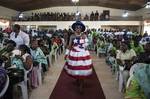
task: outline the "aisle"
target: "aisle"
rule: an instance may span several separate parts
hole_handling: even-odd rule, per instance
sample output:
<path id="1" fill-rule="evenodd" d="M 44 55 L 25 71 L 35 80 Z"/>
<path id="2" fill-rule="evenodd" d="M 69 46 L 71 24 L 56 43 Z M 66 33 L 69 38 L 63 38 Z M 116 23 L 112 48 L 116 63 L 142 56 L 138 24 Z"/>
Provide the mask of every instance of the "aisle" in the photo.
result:
<path id="1" fill-rule="evenodd" d="M 57 62 L 58 63 L 56 63 L 52 66 L 50 68 L 48 72 L 45 77 L 44 82 L 42 85 L 35 89 L 34 88 L 31 94 L 30 99 L 49 99 L 49 97 L 53 90 L 59 77 L 63 67 L 64 62 L 64 58 L 62 54 L 60 57 L 59 55 L 59 58 Z"/>
<path id="2" fill-rule="evenodd" d="M 99 81 L 95 72 L 96 71 L 93 71 L 93 75 L 91 76 L 87 79 L 85 79 L 84 84 L 85 84 L 84 87 L 84 94 L 81 95 L 79 92 L 79 88 L 75 83 L 75 79 L 69 76 L 65 73 L 65 70 L 63 70 L 57 83 L 56 86 L 53 91 L 49 99 L 105 99 L 105 97 Z"/>
<path id="3" fill-rule="evenodd" d="M 122 94 L 123 93 L 118 92 L 118 86 L 117 82 L 113 76 L 112 75 L 108 66 L 106 66 L 105 61 L 103 58 L 97 58 L 97 57 L 94 53 L 90 55 L 92 55 L 92 59 L 94 64 L 94 67 L 98 78 L 103 89 L 103 91 L 105 95 L 106 99 L 123 99 Z M 34 90 L 33 91 L 30 97 L 30 99 L 54 99 L 54 98 L 50 98 L 50 96 L 52 97 L 54 95 L 53 92 L 56 88 L 54 90 L 55 85 L 59 83 L 59 79 L 58 81 L 59 75 L 61 78 L 60 73 L 61 73 L 64 62 L 64 60 L 63 56 L 60 56 L 57 62 L 57 63 L 53 64 L 55 65 L 51 67 L 49 72 L 48 73 L 46 77 L 43 85 L 38 88 Z M 70 78 L 69 77 L 70 81 L 68 83 L 69 83 L 73 85 L 73 79 L 72 82 Z M 63 99 L 61 95 L 60 97 L 62 98 L 55 98 L 56 99 Z M 89 82 L 90 86 L 89 88 L 91 88 L 91 84 L 94 84 Z M 61 85 L 60 89 L 61 88 L 66 86 L 62 85 Z M 68 99 L 72 99 L 69 97 L 65 98 Z M 60 90 L 60 92 L 62 92 L 65 90 Z M 77 91 L 76 87 L 74 91 Z M 95 98 L 89 98 L 92 99 L 97 99 Z M 61 82 L 63 83 L 67 83 L 67 82 Z M 67 95 L 71 93 L 66 93 Z M 71 88 L 71 92 L 73 89 Z M 75 99 L 79 99 L 81 98 L 77 98 Z M 83 98 L 81 99 L 85 99 L 87 98 Z M 99 90 L 99 87 L 98 89 L 95 90 Z M 69 86 L 71 87 L 72 87 L 73 86 Z M 101 99 L 103 98 L 98 98 Z M 63 77 L 62 79 L 64 79 Z M 57 85 L 56 87 L 58 87 Z M 99 93 L 101 93 L 100 91 Z M 76 95 L 75 97 L 77 97 Z"/>

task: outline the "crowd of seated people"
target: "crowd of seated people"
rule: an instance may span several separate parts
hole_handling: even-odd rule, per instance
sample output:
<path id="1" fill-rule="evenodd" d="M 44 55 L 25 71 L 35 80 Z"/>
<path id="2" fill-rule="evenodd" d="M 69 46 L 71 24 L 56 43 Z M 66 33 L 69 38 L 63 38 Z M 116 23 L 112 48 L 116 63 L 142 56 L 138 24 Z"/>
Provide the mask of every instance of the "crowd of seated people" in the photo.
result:
<path id="1" fill-rule="evenodd" d="M 98 56 L 103 56 L 106 58 L 106 62 L 111 69 L 112 73 L 116 75 L 116 78 L 119 82 L 119 91 L 123 92 L 125 99 L 149 99 L 149 95 L 150 91 L 149 89 L 150 85 L 150 72 L 149 74 L 150 68 L 150 38 L 148 34 L 140 35 L 138 32 L 134 31 L 117 29 L 113 30 L 101 29 L 95 30 L 97 29 L 91 29 L 84 32 L 88 36 L 89 44 L 88 49 L 95 50 Z M 29 71 L 28 74 L 28 80 L 27 80 L 29 84 L 26 85 L 28 89 L 35 90 L 44 80 L 44 76 L 49 69 L 52 63 L 53 63 L 53 59 L 47 59 L 47 56 L 56 55 L 55 52 L 59 55 L 64 51 L 65 45 L 68 45 L 69 39 L 72 33 L 73 33 L 71 29 L 67 30 L 46 31 L 32 30 L 25 33 L 29 34 L 30 41 L 29 45 L 22 44 L 17 47 L 15 46 L 17 45 L 14 41 L 9 39 L 9 35 L 8 37 L 3 36 L 1 37 L 2 41 L 2 45 L 0 49 L 0 64 L 1 62 L 0 71 L 0 79 L 4 79 L 0 81 L 0 87 L 3 88 L 6 82 L 7 74 L 10 79 L 10 83 L 7 91 L 3 97 L 5 99 L 13 99 L 12 93 L 13 89 L 13 86 L 23 81 L 24 81 L 24 77 L 22 80 L 21 76 L 17 77 L 12 76 L 14 72 L 24 76 L 21 70 L 25 71 Z M 18 68 L 15 70 L 11 69 L 13 68 Z M 3 90 L 0 89 L 0 93 Z M 19 54 L 17 53 L 19 49 Z M 6 71 L 10 71 L 9 73 Z M 38 80 L 41 79 L 41 83 L 40 80 Z"/>
<path id="2" fill-rule="evenodd" d="M 45 13 L 32 13 L 32 15 L 30 16 L 26 16 L 25 18 L 25 16 L 22 18 L 16 17 L 18 18 L 13 18 L 14 21 L 72 21 L 76 20 L 76 14 L 74 13 L 64 13 L 66 12 L 62 13 L 58 12 L 55 13 L 51 12 L 52 13 L 48 12 L 43 12 Z M 90 15 L 86 14 L 84 17 L 80 12 L 79 17 L 79 19 L 85 21 L 94 21 L 105 20 L 109 20 L 109 16 L 107 15 L 102 14 L 104 13 L 99 13 L 97 10 L 94 14 L 93 10 Z"/>
<path id="3" fill-rule="evenodd" d="M 45 34 L 41 35 L 38 35 L 43 31 L 34 31 L 38 33 L 37 35 L 33 35 L 29 33 L 28 32 L 30 41 L 29 44 L 20 44 L 16 43 L 16 39 L 11 39 L 10 36 L 13 32 L 14 33 L 14 28 L 13 31 L 10 35 L 9 33 L 7 37 L 3 36 L 2 39 L 0 50 L 0 93 L 4 91 L 3 90 L 5 86 L 7 75 L 9 78 L 9 85 L 7 89 L 7 90 L 3 96 L 0 96 L 0 98 L 9 99 L 14 99 L 17 97 L 13 95 L 13 93 L 15 88 L 13 87 L 17 86 L 21 86 L 22 90 L 21 89 L 23 99 L 27 99 L 29 90 L 33 90 L 40 86 L 43 83 L 45 74 L 46 74 L 52 64 L 53 63 L 57 61 L 56 59 L 54 62 L 50 54 L 55 55 L 53 52 L 53 50 L 55 50 L 57 55 L 58 55 L 62 54 L 64 50 L 63 48 L 64 44 L 63 42 L 64 40 L 62 34 L 63 36 L 63 31 L 59 31 L 59 33 L 53 32 L 53 34 L 50 30 L 51 33 L 52 35 L 51 37 L 46 35 L 46 33 Z M 26 93 L 24 88 L 28 88 L 25 90 L 27 91 Z M 51 34 L 50 33 L 47 33 L 47 34 Z M 4 34 L 3 31 L 2 34 Z M 15 37 L 18 38 L 18 36 Z"/>
<path id="4" fill-rule="evenodd" d="M 91 41 L 92 48 L 94 48 L 93 51 L 94 49 L 99 57 L 105 56 L 104 57 L 106 58 L 106 62 L 110 68 L 113 74 L 116 75 L 116 80 L 118 80 L 119 84 L 119 91 L 124 93 L 124 98 L 127 99 L 149 99 L 150 97 L 150 37 L 148 34 L 140 35 L 140 34 L 125 30 L 114 30 L 116 31 L 108 30 L 104 30 L 106 31 L 101 30 L 97 31 L 93 30 L 88 37 L 96 40 Z"/>

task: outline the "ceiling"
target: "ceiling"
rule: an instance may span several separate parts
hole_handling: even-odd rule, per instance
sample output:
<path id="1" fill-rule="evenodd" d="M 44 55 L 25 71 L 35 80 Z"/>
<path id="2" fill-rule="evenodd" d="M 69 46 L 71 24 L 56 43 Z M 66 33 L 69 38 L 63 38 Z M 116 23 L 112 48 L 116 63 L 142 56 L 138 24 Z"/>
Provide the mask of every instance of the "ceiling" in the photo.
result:
<path id="1" fill-rule="evenodd" d="M 72 0 L 0 0 L 0 5 L 8 8 L 14 9 L 18 11 L 24 11 L 37 9 L 50 7 L 61 6 L 71 6 L 75 5 L 70 1 Z M 143 7 L 143 6 L 146 2 L 146 0 L 80 0 L 78 4 L 80 6 L 98 6 L 114 8 L 130 10 L 134 11 L 139 9 Z"/>

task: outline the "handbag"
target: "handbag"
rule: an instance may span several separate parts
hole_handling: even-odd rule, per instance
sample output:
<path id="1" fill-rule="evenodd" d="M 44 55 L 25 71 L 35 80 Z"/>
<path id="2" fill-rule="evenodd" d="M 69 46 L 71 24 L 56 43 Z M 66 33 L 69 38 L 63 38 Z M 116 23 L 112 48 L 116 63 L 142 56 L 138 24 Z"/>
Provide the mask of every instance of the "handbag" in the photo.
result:
<path id="1" fill-rule="evenodd" d="M 7 73 L 10 79 L 10 81 L 13 85 L 18 83 L 24 81 L 24 70 L 22 69 L 14 68 L 10 68 L 6 70 L 9 71 Z"/>

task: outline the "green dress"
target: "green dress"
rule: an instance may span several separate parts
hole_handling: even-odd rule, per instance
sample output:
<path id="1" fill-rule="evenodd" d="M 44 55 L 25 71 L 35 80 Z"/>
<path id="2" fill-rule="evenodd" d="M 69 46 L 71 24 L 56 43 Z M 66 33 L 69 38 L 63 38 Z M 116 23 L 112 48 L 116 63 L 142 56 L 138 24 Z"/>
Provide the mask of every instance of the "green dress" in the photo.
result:
<path id="1" fill-rule="evenodd" d="M 141 89 L 139 84 L 136 78 L 133 76 L 133 77 L 128 88 L 126 88 L 125 97 L 125 99 L 146 99 L 145 94 L 144 96 L 144 91 Z"/>
<path id="2" fill-rule="evenodd" d="M 131 80 L 129 84 L 129 87 L 127 87 L 125 95 L 125 99 L 150 99 L 150 64 L 144 64 L 141 66 L 137 66 L 134 71 L 133 76 L 130 76 L 132 77 L 128 79 L 132 79 Z"/>
<path id="3" fill-rule="evenodd" d="M 138 55 L 143 52 L 144 52 L 144 49 L 142 45 L 140 44 L 136 47 L 135 48 L 134 43 L 131 43 L 131 47 L 136 53 Z"/>

